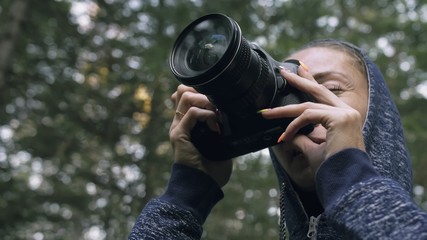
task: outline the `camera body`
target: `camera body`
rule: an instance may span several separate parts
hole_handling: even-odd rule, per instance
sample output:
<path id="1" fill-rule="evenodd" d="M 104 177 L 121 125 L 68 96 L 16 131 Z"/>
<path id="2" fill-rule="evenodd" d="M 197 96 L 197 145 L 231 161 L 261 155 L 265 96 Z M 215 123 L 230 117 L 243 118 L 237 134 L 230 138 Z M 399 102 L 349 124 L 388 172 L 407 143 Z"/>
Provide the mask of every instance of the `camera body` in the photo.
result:
<path id="1" fill-rule="evenodd" d="M 206 95 L 211 102 L 219 109 L 221 134 L 211 131 L 204 122 L 198 122 L 191 132 L 191 141 L 203 156 L 209 160 L 218 161 L 229 159 L 275 145 L 279 137 L 293 119 L 287 118 L 268 120 L 264 118 L 257 112 L 262 109 L 271 108 L 310 101 L 310 97 L 289 85 L 286 80 L 280 74 L 281 67 L 296 73 L 300 64 L 298 60 L 288 60 L 284 62 L 279 62 L 275 60 L 264 50 L 256 44 L 248 42 L 242 35 L 239 26 L 233 19 L 221 14 L 209 14 L 194 21 L 183 30 L 177 39 L 171 52 L 170 67 L 175 77 L 185 85 L 193 87 L 199 92 Z M 304 134 L 312 132 L 313 126 L 309 125 L 299 131 Z"/>

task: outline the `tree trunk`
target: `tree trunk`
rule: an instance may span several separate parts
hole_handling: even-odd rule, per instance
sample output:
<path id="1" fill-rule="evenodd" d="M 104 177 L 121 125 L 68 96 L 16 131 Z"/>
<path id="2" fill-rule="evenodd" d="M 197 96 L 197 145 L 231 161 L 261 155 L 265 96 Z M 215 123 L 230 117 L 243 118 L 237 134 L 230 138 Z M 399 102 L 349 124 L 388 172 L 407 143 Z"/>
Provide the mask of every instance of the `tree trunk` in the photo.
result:
<path id="1" fill-rule="evenodd" d="M 0 32 L 0 89 L 4 86 L 6 81 L 5 78 L 6 74 L 5 73 L 10 64 L 15 45 L 20 31 L 21 25 L 24 20 L 25 13 L 27 8 L 27 4 L 28 4 L 26 0 L 12 0 L 6 19 L 7 18 L 3 25 L 4 28 L 2 32 Z"/>

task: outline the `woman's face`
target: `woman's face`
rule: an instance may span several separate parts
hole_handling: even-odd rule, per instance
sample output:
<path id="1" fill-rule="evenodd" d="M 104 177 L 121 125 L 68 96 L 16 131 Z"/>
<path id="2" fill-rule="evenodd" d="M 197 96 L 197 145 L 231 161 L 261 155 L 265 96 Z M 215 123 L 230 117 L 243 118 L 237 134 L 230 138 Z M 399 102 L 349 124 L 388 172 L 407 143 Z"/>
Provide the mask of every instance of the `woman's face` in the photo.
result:
<path id="1" fill-rule="evenodd" d="M 290 56 L 289 58 L 298 59 L 308 66 L 310 72 L 314 77 L 318 83 L 323 85 L 333 92 L 344 102 L 355 109 L 359 111 L 363 120 L 366 118 L 368 97 L 368 84 L 365 75 L 357 68 L 355 60 L 346 53 L 341 51 L 325 47 L 311 47 L 313 48 L 304 49 Z M 320 125 L 316 125 L 313 131 L 307 135 L 298 135 L 286 142 L 272 147 L 274 153 L 289 176 L 298 186 L 308 190 L 313 190 L 315 185 L 314 180 L 316 169 L 312 169 L 308 162 L 309 159 L 324 160 L 325 152 L 326 129 Z"/>

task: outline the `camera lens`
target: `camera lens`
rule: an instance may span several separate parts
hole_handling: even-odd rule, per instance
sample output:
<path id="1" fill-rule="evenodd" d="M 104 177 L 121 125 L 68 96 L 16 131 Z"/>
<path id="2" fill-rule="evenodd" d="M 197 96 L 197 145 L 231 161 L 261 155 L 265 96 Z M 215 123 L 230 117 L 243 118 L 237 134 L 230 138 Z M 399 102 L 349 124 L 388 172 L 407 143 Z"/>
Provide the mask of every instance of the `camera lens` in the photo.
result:
<path id="1" fill-rule="evenodd" d="M 227 18 L 213 17 L 210 18 L 206 17 L 194 22 L 185 29 L 177 40 L 172 53 L 172 65 L 176 74 L 182 78 L 189 78 L 196 77 L 213 67 L 223 56 L 229 47 L 233 33 L 230 23 Z"/>
<path id="2" fill-rule="evenodd" d="M 222 14 L 210 14 L 197 19 L 185 28 L 178 37 L 171 52 L 170 67 L 175 77 L 185 85 L 194 87 L 197 91 L 206 95 L 220 110 L 237 115 L 244 115 L 248 113 L 254 113 L 258 110 L 267 106 L 275 96 L 276 85 L 274 72 L 266 61 L 259 53 L 252 49 L 248 41 L 242 37 L 240 28 L 234 20 Z"/>
<path id="3" fill-rule="evenodd" d="M 189 69 L 198 72 L 206 70 L 213 66 L 223 55 L 228 45 L 227 38 L 225 35 L 217 34 L 212 34 L 208 33 L 207 36 L 200 36 L 203 38 L 195 44 L 188 50 L 186 55 L 185 62 Z M 192 40 L 197 38 L 200 32 L 191 32 L 192 36 L 189 38 L 187 35 L 187 40 L 190 39 Z"/>

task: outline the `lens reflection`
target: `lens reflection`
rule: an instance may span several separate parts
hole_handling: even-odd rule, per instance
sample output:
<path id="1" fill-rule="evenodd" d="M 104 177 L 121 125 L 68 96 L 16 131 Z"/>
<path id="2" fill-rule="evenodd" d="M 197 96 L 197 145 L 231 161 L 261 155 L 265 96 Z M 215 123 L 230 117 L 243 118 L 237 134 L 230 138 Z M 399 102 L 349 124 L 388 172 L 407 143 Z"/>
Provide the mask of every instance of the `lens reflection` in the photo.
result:
<path id="1" fill-rule="evenodd" d="M 217 17 L 218 18 L 205 19 L 192 26 L 189 26 L 185 32 L 181 35 L 182 37 L 175 48 L 174 56 L 172 60 L 176 70 L 180 75 L 188 77 L 197 76 L 205 72 L 215 66 L 223 57 L 225 55 L 230 44 L 233 32 L 232 26 L 227 18 Z"/>
<path id="2" fill-rule="evenodd" d="M 190 49 L 186 58 L 187 63 L 189 68 L 195 71 L 203 71 L 213 66 L 224 54 L 226 50 L 228 45 L 225 36 L 221 34 L 212 34 L 214 35 L 207 36 L 196 44 Z"/>

